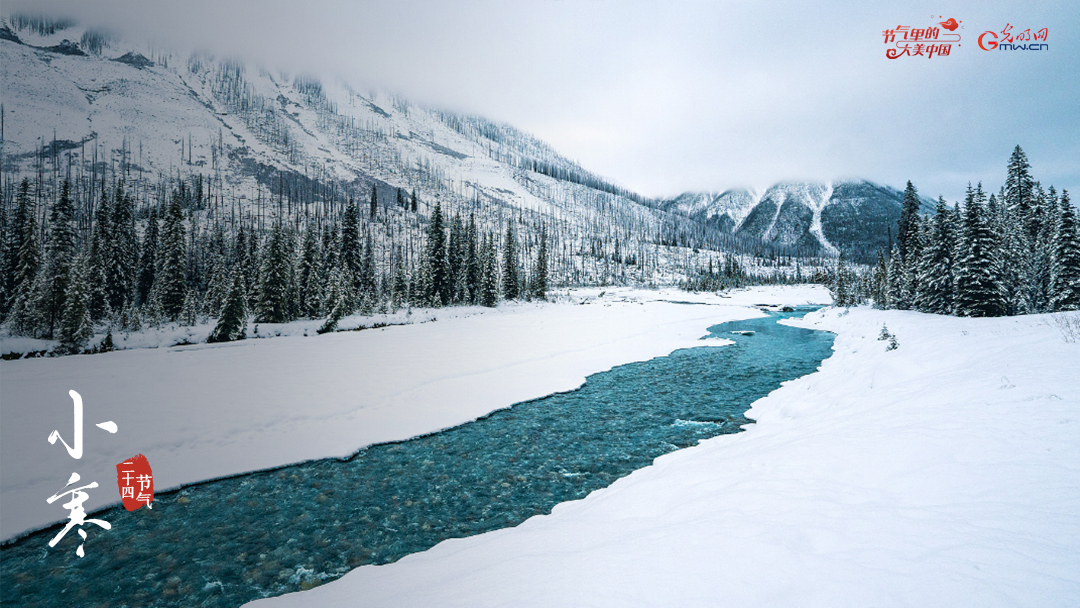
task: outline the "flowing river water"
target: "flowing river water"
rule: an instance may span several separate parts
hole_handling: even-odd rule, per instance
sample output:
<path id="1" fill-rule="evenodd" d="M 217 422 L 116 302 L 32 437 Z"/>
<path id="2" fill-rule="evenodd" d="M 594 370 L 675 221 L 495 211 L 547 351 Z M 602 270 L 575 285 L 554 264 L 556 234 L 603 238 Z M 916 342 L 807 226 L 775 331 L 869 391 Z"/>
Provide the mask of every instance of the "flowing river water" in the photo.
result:
<path id="1" fill-rule="evenodd" d="M 533 515 L 549 513 L 557 503 L 578 499 L 652 463 L 656 457 L 720 434 L 740 432 L 749 405 L 789 380 L 813 372 L 831 352 L 833 334 L 776 324 L 779 319 L 806 314 L 803 309 L 759 319 L 724 323 L 710 328 L 708 337 L 732 338 L 736 344 L 686 349 L 645 362 L 632 363 L 590 376 L 580 389 L 521 403 L 462 426 L 400 442 L 370 446 L 345 459 L 324 459 L 197 484 L 155 496 L 154 508 L 129 512 L 118 506 L 90 515 L 113 523 L 110 532 L 92 526 L 82 559 L 74 554 L 79 537 L 71 531 L 55 549 L 47 547 L 59 524 L 0 547 L 0 604 L 15 606 L 197 606 L 234 607 L 251 600 L 309 588 L 337 578 L 360 565 L 389 563 L 445 540 L 517 525 Z"/>

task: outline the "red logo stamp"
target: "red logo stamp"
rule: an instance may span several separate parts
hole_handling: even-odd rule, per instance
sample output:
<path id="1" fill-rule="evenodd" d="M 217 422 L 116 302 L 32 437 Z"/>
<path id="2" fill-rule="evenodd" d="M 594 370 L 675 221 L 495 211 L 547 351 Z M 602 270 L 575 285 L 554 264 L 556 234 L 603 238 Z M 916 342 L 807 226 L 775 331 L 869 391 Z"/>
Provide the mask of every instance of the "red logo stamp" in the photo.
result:
<path id="1" fill-rule="evenodd" d="M 145 456 L 139 455 L 116 465 L 118 486 L 124 507 L 129 511 L 136 510 L 145 504 L 148 508 L 152 509 L 152 504 L 154 491 L 152 470 Z"/>

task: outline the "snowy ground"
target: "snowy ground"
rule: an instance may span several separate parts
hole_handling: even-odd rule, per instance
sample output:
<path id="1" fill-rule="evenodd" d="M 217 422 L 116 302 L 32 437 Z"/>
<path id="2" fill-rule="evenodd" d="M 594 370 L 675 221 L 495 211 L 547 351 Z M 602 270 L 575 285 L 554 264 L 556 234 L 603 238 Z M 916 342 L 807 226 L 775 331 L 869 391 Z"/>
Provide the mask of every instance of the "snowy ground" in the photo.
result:
<path id="1" fill-rule="evenodd" d="M 578 387 L 588 375 L 621 364 L 668 354 L 678 348 L 698 345 L 712 324 L 759 315 L 752 304 L 828 303 L 828 293 L 819 287 L 745 289 L 723 299 L 711 294 L 620 289 L 577 290 L 561 295 L 557 304 L 513 304 L 494 309 L 443 309 L 431 323 L 303 337 L 300 325 L 283 328 L 285 336 L 226 344 L 139 349 L 92 355 L 1 361 L 0 373 L 0 539 L 67 518 L 67 511 L 45 500 L 61 489 L 73 470 L 101 487 L 91 491 L 86 510 L 116 502 L 115 465 L 141 452 L 153 467 L 156 491 L 192 482 L 311 459 L 347 455 L 371 443 L 399 440 L 466 422 L 514 403 Z M 72 444 L 72 404 L 67 391 L 78 390 L 85 403 L 84 456 L 74 461 L 59 443 L 51 446 L 46 439 L 54 429 Z M 120 429 L 114 436 L 94 426 L 111 419 Z"/>
<path id="2" fill-rule="evenodd" d="M 517 527 L 449 541 L 389 565 L 359 568 L 336 582 L 305 592 L 257 602 L 258 606 L 718 606 L 1062 606 L 1080 604 L 1080 343 L 1067 341 L 1048 315 L 994 319 L 959 319 L 907 312 L 827 309 L 794 324 L 837 332 L 833 355 L 818 372 L 791 382 L 756 403 L 747 415 L 759 421 L 740 434 L 720 436 L 667 456 L 585 499 L 557 506 L 551 515 L 534 517 Z M 877 337 L 885 321 L 900 346 L 890 353 Z"/>

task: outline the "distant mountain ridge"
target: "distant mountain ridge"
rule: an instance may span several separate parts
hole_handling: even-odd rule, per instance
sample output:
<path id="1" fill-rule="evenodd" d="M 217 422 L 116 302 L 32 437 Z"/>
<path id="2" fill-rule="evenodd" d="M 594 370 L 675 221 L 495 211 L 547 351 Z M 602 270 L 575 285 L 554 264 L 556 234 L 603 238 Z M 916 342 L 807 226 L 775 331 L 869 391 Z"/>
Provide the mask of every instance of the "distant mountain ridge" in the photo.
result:
<path id="1" fill-rule="evenodd" d="M 670 199 L 662 199 L 653 203 L 657 208 L 687 216 L 724 233 L 754 241 L 760 241 L 804 251 L 832 255 L 843 251 L 849 259 L 866 262 L 871 261 L 878 251 L 888 247 L 890 230 L 894 230 L 900 215 L 903 193 L 897 189 L 864 180 L 850 180 L 832 183 L 782 182 L 762 191 L 751 189 L 732 189 L 718 194 L 688 192 Z M 931 200 L 921 197 L 923 210 L 929 212 L 934 208 Z"/>

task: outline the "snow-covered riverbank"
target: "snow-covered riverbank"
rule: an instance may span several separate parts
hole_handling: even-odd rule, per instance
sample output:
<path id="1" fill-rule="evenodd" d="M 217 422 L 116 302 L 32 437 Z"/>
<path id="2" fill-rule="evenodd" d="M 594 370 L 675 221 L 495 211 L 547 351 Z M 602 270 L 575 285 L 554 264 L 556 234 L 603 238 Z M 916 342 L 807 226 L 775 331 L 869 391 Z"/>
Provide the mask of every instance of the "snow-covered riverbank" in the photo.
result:
<path id="1" fill-rule="evenodd" d="M 747 415 L 759 421 L 742 434 L 721 436 L 667 456 L 583 500 L 559 505 L 551 515 L 534 517 L 518 527 L 450 541 L 390 565 L 359 568 L 337 581 L 310 591 L 257 602 L 257 606 L 823 606 L 1074 606 L 1080 596 L 1080 343 L 1067 343 L 1048 315 L 991 319 L 961 319 L 907 312 L 827 309 L 796 324 L 836 332 L 835 352 L 818 373 L 793 381 L 756 403 Z M 898 337 L 896 351 L 877 339 L 883 323 Z"/>
<path id="2" fill-rule="evenodd" d="M 437 322 L 309 337 L 298 335 L 226 344 L 131 350 L 103 354 L 0 362 L 0 537 L 7 538 L 67 517 L 65 509 L 44 503 L 76 470 L 86 482 L 97 481 L 101 487 L 90 491 L 87 510 L 117 501 L 115 464 L 143 453 L 153 468 L 157 491 L 197 481 L 317 458 L 347 455 L 368 444 L 402 439 L 460 424 L 517 402 L 577 388 L 586 376 L 625 363 L 665 355 L 676 349 L 698 345 L 709 325 L 759 315 L 752 304 L 828 303 L 828 293 L 819 287 L 745 289 L 727 298 L 674 291 L 580 289 L 561 295 L 557 304 L 515 304 L 489 309 L 435 311 Z M 55 428 L 68 443 L 72 441 L 72 404 L 67 390 L 78 390 L 85 402 L 84 456 L 73 461 L 60 444 L 49 445 L 46 439 Z M 93 426 L 110 419 L 120 428 L 114 436 Z"/>

